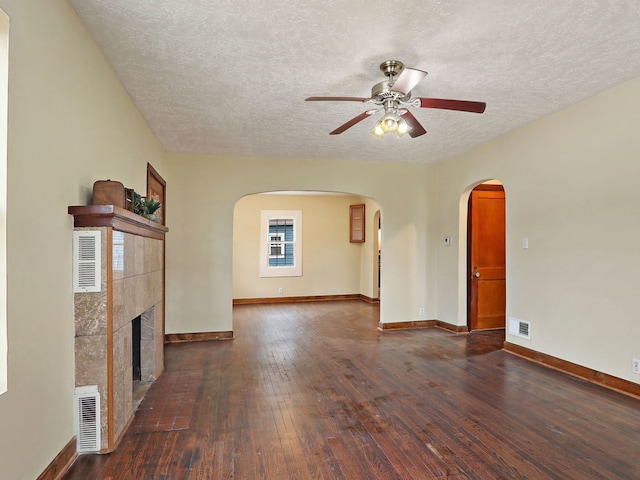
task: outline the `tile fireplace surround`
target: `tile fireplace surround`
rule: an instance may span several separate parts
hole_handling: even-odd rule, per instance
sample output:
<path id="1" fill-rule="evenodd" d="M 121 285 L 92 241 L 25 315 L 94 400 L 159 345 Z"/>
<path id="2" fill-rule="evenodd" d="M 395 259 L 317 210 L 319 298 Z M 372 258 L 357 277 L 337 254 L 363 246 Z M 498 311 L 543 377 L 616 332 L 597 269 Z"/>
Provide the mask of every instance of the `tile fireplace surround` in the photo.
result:
<path id="1" fill-rule="evenodd" d="M 74 230 L 101 231 L 101 267 L 102 287 L 100 292 L 74 293 L 75 313 L 75 342 L 76 386 L 97 385 L 101 398 L 101 453 L 113 451 L 133 417 L 132 320 L 141 315 L 141 381 L 146 382 L 155 380 L 164 369 L 164 287 L 164 238 L 167 228 L 121 208 L 110 205 L 68 207 L 74 218 Z"/>

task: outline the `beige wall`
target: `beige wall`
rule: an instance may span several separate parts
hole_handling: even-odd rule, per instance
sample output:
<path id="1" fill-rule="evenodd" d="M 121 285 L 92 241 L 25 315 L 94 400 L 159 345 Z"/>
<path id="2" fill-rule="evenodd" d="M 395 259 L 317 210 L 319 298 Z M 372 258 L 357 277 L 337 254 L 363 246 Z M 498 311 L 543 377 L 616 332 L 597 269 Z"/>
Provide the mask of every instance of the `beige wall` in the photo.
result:
<path id="1" fill-rule="evenodd" d="M 638 133 L 640 122 L 640 78 L 593 97 L 455 159 L 438 166 L 438 237 L 450 235 L 454 238 L 453 247 L 438 246 L 438 318 L 452 323 L 465 324 L 465 240 L 466 210 L 460 215 L 460 197 L 480 180 L 495 178 L 505 183 L 507 211 L 507 315 L 532 322 L 530 342 L 510 335 L 508 341 L 635 382 L 639 382 L 640 376 L 631 372 L 632 357 L 640 358 L 640 335 L 638 282 L 640 233 L 638 194 L 640 190 L 640 145 Z M 522 249 L 522 237 L 529 238 L 529 249 Z"/>
<path id="2" fill-rule="evenodd" d="M 232 246 L 233 212 L 236 202 L 245 195 L 269 191 L 296 190 L 328 191 L 349 193 L 375 200 L 383 212 L 383 239 L 385 251 L 382 264 L 381 322 L 416 320 L 420 306 L 426 309 L 425 318 L 435 318 L 435 303 L 427 298 L 428 285 L 434 287 L 435 264 L 427 263 L 427 251 L 433 250 L 435 231 L 428 228 L 429 219 L 435 220 L 433 206 L 435 180 L 430 177 L 433 166 L 423 165 L 325 161 L 321 162 L 290 159 L 262 159 L 180 154 L 169 154 L 165 165 L 171 180 L 168 206 L 171 230 L 167 238 L 167 333 L 223 331 L 232 330 Z"/>
<path id="3" fill-rule="evenodd" d="M 89 203 L 93 181 L 108 178 L 116 179 L 141 192 L 146 188 L 146 163 L 150 162 L 163 174 L 163 157 L 161 148 L 71 8 L 65 0 L 0 0 L 0 6 L 11 18 L 8 122 L 8 391 L 0 397 L 0 476 L 6 480 L 35 479 L 73 436 L 74 328 L 72 283 L 72 218 L 67 213 L 67 206 Z"/>
<path id="4" fill-rule="evenodd" d="M 249 195 L 239 200 L 235 207 L 233 222 L 233 299 L 254 298 L 356 294 L 360 294 L 361 253 L 366 244 L 353 244 L 349 242 L 349 204 L 364 203 L 362 197 L 350 196 L 308 195 L 288 195 Z M 260 219 L 262 210 L 302 210 L 302 236 L 303 242 L 302 277 L 261 278 L 259 274 L 260 246 Z M 369 271 L 374 267 L 368 262 Z"/>
<path id="5" fill-rule="evenodd" d="M 0 8 L 0 395 L 6 391 L 7 385 L 7 372 L 6 311 L 7 307 L 6 296 L 7 287 L 6 282 L 6 233 L 7 185 L 7 119 L 8 101 L 7 97 L 8 89 L 8 62 L 9 18 Z"/>

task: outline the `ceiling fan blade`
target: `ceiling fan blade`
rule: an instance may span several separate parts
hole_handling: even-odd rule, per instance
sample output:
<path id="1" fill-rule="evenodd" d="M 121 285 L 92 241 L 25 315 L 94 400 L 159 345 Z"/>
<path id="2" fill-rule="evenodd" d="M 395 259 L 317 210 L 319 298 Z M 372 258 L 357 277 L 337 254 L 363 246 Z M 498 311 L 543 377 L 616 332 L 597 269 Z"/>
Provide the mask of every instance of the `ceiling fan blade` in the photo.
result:
<path id="1" fill-rule="evenodd" d="M 394 92 L 402 93 L 406 95 L 427 75 L 427 72 L 415 69 L 408 68 L 404 68 L 401 72 L 397 79 L 394 83 L 390 90 Z"/>
<path id="2" fill-rule="evenodd" d="M 369 100 L 369 98 L 359 97 L 321 97 L 317 96 L 315 97 L 309 97 L 304 100 L 307 101 L 350 101 L 363 102 L 367 100 Z"/>
<path id="3" fill-rule="evenodd" d="M 368 110 L 353 118 L 344 124 L 332 131 L 329 135 L 335 135 L 340 134 L 366 118 L 376 112 L 376 110 Z"/>
<path id="4" fill-rule="evenodd" d="M 440 99 L 434 98 L 418 98 L 421 108 L 431 108 L 453 110 L 477 113 L 483 113 L 486 107 L 486 103 L 482 102 L 459 100 Z"/>
<path id="5" fill-rule="evenodd" d="M 400 113 L 409 126 L 409 130 L 407 133 L 413 138 L 420 136 L 427 133 L 423 126 L 419 122 L 413 114 L 407 110 L 401 110 Z"/>

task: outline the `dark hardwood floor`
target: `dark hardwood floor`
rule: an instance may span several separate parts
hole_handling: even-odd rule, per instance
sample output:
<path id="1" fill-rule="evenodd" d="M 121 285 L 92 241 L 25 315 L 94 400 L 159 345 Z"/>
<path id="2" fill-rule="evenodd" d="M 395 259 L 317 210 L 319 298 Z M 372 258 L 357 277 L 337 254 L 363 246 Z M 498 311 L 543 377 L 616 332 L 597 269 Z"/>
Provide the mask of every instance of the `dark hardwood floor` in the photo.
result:
<path id="1" fill-rule="evenodd" d="M 166 350 L 166 371 L 149 391 L 134 422 L 114 454 L 80 456 L 65 480 L 110 479 L 340 479 L 351 480 L 394 479 L 640 479 L 640 401 L 574 378 L 501 351 L 502 331 L 458 335 L 438 328 L 377 333 L 378 307 L 357 300 L 296 304 L 248 305 L 234 307 L 235 340 L 169 345 Z"/>

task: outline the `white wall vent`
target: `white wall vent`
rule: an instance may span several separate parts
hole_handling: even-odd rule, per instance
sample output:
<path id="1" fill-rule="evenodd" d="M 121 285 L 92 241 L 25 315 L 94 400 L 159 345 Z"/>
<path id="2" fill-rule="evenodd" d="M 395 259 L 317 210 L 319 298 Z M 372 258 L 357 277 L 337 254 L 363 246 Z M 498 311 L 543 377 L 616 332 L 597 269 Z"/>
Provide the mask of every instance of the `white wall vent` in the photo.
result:
<path id="1" fill-rule="evenodd" d="M 100 428 L 101 430 L 100 411 L 100 396 L 97 385 L 92 386 L 76 387 L 74 395 L 74 407 L 77 449 L 78 453 L 93 452 L 99 452 L 101 444 Z"/>
<path id="2" fill-rule="evenodd" d="M 73 289 L 74 293 L 96 292 L 101 292 L 101 232 L 96 230 L 89 231 L 74 231 L 73 258 L 74 258 L 73 273 Z"/>
<path id="3" fill-rule="evenodd" d="M 509 325 L 508 334 L 512 335 L 530 340 L 531 338 L 531 322 L 518 319 L 517 318 L 509 317 Z"/>

